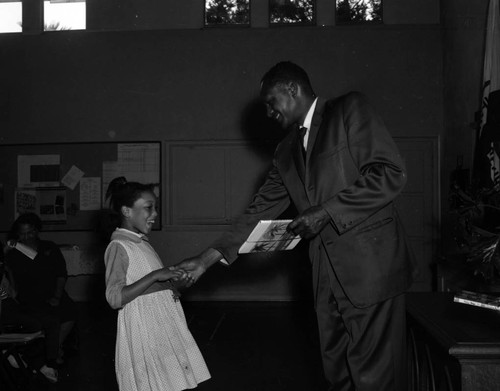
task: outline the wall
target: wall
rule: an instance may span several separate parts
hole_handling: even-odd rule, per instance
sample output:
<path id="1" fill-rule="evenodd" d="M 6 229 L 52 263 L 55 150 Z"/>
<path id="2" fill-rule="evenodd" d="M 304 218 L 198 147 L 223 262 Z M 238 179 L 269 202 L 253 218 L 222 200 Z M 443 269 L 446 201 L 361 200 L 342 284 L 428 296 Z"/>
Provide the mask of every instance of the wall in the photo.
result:
<path id="1" fill-rule="evenodd" d="M 2 57 L 9 60 L 2 64 L 2 91 L 9 96 L 8 120 L 2 120 L 1 142 L 98 141 L 154 139 L 239 139 L 253 137 L 243 133 L 242 115 L 258 92 L 258 81 L 269 66 L 282 59 L 292 59 L 307 69 L 319 96 L 334 96 L 353 89 L 364 91 L 381 112 L 394 135 L 418 134 L 425 135 L 438 133 L 441 125 L 441 50 L 439 29 L 433 26 L 417 27 L 391 27 L 376 26 L 364 28 L 323 28 L 204 30 L 170 30 L 92 33 L 77 31 L 65 31 L 33 36 L 0 36 Z"/>
<path id="2" fill-rule="evenodd" d="M 0 116 L 0 143 L 16 143 L 161 140 L 166 143 L 174 141 L 251 141 L 263 138 L 275 143 L 282 135 L 263 120 L 259 121 L 247 115 L 253 112 L 260 76 L 278 60 L 291 59 L 307 69 L 318 94 L 328 97 L 354 90 L 363 91 L 381 113 L 394 137 L 438 137 L 443 129 L 443 90 L 441 29 L 438 24 L 439 7 L 430 0 L 423 9 L 416 0 L 403 4 L 386 0 L 387 25 L 355 26 L 335 26 L 330 15 L 320 17 L 325 27 L 197 29 L 202 16 L 193 8 L 186 14 L 177 10 L 166 18 L 174 27 L 162 29 L 153 8 L 144 11 L 145 2 L 127 3 L 140 7 L 148 22 L 137 23 L 131 5 L 126 8 L 117 2 L 106 2 L 112 31 L 98 31 L 105 23 L 104 14 L 90 12 L 99 3 L 94 0 L 88 2 L 91 31 L 67 31 L 38 34 L 6 34 L 0 37 L 0 102 L 6 102 Z M 299 251 L 291 261 L 279 256 L 270 260 L 248 258 L 228 270 L 218 266 L 212 269 L 191 295 L 198 298 L 228 299 L 267 299 L 284 300 L 301 296 L 308 291 L 307 262 Z M 199 252 L 227 227 L 221 225 L 208 226 L 165 226 L 151 236 L 165 262 L 173 263 Z M 94 238 L 90 232 L 46 232 L 44 236 L 57 242 L 85 246 L 92 245 Z M 193 7 L 195 2 L 171 2 L 172 7 Z M 256 22 L 265 27 L 265 6 Z M 324 1 L 318 1 L 318 7 L 328 7 Z"/>

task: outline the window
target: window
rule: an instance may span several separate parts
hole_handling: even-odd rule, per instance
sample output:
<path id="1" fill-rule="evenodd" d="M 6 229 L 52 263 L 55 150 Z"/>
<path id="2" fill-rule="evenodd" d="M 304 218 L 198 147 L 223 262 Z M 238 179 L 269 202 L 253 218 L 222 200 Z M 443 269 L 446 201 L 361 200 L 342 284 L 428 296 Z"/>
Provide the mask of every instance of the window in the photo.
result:
<path id="1" fill-rule="evenodd" d="M 378 22 L 382 22 L 382 0 L 336 0 L 336 20 L 338 24 L 357 23 Z"/>
<path id="2" fill-rule="evenodd" d="M 286 24 L 305 25 L 313 25 L 315 21 L 315 5 L 314 0 L 270 0 L 270 24 L 277 24 L 282 25 Z"/>
<path id="3" fill-rule="evenodd" d="M 8 1 L 0 0 L 0 33 L 22 32 L 22 0 L 14 1 Z"/>
<path id="4" fill-rule="evenodd" d="M 44 31 L 69 30 L 79 30 L 86 29 L 86 4 L 85 0 L 52 0 L 48 1 L 44 1 Z"/>
<path id="5" fill-rule="evenodd" d="M 230 25 L 239 25 L 241 26 L 250 25 L 250 0 L 205 0 L 205 26 Z"/>

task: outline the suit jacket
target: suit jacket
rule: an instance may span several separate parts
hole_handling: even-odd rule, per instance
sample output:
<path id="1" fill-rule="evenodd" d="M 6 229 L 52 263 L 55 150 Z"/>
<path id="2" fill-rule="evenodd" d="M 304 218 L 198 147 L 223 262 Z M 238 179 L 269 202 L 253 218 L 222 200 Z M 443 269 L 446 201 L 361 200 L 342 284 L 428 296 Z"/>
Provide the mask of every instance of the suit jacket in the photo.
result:
<path id="1" fill-rule="evenodd" d="M 310 130 L 306 159 L 302 157 L 297 129 L 292 129 L 276 148 L 272 167 L 264 183 L 243 215 L 236 219 L 231 230 L 211 246 L 221 252 L 230 264 L 237 258 L 237 251 L 259 219 L 275 219 L 293 202 L 299 213 L 312 206 L 321 205 L 330 215 L 331 221 L 318 235 L 310 241 L 309 254 L 313 267 L 313 279 L 322 256 L 330 263 L 344 291 L 352 304 L 358 307 L 365 307 L 402 293 L 412 283 L 413 261 L 406 237 L 393 201 L 401 192 L 407 180 L 404 163 L 393 140 L 379 116 L 368 103 L 363 95 L 353 92 L 333 100 L 318 99 Z"/>

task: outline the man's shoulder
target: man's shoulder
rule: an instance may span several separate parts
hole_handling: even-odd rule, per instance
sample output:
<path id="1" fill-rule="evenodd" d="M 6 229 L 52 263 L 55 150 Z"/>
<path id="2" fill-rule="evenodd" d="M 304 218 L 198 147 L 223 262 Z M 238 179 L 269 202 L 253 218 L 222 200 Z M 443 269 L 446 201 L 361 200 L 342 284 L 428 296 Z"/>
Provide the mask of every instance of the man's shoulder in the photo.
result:
<path id="1" fill-rule="evenodd" d="M 367 98 L 365 94 L 361 92 L 357 91 L 351 91 L 331 99 L 327 100 L 326 103 L 329 106 L 333 106 L 335 105 L 348 103 L 352 102 L 367 101 Z"/>
<path id="2" fill-rule="evenodd" d="M 323 114 L 327 116 L 332 115 L 345 113 L 357 111 L 370 106 L 368 99 L 365 94 L 357 91 L 352 91 L 331 99 L 327 100 L 324 104 L 323 109 Z"/>
<path id="3" fill-rule="evenodd" d="M 287 149 L 292 148 L 294 142 L 295 134 L 293 131 L 289 131 L 278 143 L 275 150 L 275 156 L 277 155 L 276 154 L 284 151 L 285 150 L 289 150 Z"/>

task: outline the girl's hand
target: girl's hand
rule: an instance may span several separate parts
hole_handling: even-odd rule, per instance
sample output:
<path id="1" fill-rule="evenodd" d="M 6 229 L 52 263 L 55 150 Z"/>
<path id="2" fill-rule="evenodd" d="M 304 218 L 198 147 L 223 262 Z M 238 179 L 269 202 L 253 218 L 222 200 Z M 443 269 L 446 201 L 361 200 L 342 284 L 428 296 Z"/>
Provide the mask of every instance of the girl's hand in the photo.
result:
<path id="1" fill-rule="evenodd" d="M 157 281 L 161 281 L 174 280 L 174 281 L 186 279 L 187 277 L 186 273 L 182 270 L 172 270 L 167 267 L 162 268 L 156 271 L 156 277 Z"/>

